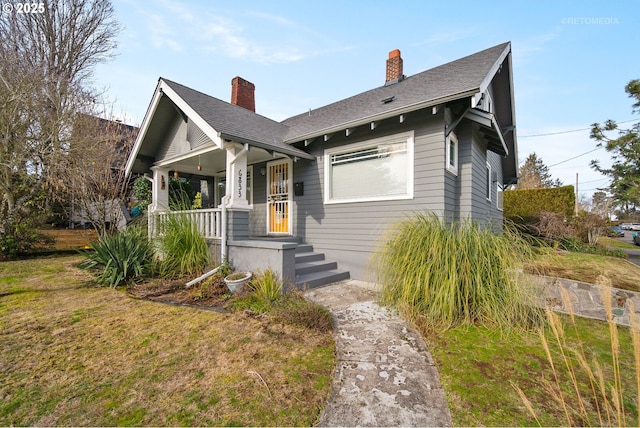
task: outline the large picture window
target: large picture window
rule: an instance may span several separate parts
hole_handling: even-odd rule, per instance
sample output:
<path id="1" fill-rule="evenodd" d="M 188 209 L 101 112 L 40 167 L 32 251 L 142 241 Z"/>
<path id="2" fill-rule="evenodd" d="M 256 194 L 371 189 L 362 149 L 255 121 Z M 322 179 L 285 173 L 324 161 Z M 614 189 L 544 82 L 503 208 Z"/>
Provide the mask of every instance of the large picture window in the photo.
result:
<path id="1" fill-rule="evenodd" d="M 325 203 L 341 203 L 365 201 L 404 199 L 413 199 L 413 132 L 378 139 L 356 144 L 325 150 Z"/>

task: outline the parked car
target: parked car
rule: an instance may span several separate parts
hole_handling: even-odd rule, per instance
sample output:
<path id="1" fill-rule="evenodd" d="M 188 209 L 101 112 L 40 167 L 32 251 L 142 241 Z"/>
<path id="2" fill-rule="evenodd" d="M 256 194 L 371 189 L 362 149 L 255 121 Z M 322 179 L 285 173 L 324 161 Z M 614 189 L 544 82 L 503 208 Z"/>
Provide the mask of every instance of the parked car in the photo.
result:
<path id="1" fill-rule="evenodd" d="M 640 223 L 631 223 L 630 230 L 635 231 L 640 231 Z"/>
<path id="2" fill-rule="evenodd" d="M 640 234 L 635 234 L 632 239 L 634 244 L 640 246 Z"/>
<path id="3" fill-rule="evenodd" d="M 631 230 L 631 223 L 621 223 L 620 226 L 623 230 Z"/>
<path id="4" fill-rule="evenodd" d="M 613 237 L 624 237 L 625 235 L 625 233 L 623 229 L 619 226 L 613 226 L 609 228 L 608 232 L 608 236 Z"/>

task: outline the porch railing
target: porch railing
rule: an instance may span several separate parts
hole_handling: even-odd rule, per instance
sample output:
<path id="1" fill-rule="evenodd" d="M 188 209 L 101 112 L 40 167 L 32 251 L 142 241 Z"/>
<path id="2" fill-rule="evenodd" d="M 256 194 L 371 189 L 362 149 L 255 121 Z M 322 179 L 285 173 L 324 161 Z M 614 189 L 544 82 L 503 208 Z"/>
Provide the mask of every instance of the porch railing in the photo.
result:
<path id="1" fill-rule="evenodd" d="M 190 218 L 197 225 L 198 229 L 203 236 L 208 239 L 221 238 L 222 234 L 222 209 L 205 209 L 178 211 L 170 211 L 158 213 L 149 216 L 149 235 L 154 237 L 159 235 L 162 231 L 162 225 L 172 216 L 184 215 Z"/>

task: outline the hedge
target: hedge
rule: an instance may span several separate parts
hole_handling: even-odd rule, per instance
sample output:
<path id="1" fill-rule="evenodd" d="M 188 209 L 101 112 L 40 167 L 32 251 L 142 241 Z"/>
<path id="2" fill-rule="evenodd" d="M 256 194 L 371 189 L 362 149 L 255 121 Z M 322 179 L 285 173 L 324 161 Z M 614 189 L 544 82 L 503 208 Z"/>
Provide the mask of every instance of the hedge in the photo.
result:
<path id="1" fill-rule="evenodd" d="M 544 212 L 557 213 L 570 218 L 573 214 L 575 206 L 575 197 L 574 186 L 562 186 L 564 187 L 534 189 L 512 190 L 505 191 L 503 195 L 504 217 L 518 223 L 530 223 L 536 221 L 540 213 Z"/>

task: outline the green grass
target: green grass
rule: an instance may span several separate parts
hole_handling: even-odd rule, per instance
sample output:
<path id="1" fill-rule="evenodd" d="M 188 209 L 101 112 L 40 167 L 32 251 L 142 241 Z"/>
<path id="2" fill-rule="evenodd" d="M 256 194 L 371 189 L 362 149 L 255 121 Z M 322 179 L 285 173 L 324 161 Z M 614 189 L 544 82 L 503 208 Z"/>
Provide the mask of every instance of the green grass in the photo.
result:
<path id="1" fill-rule="evenodd" d="M 543 426 L 567 426 L 563 408 L 552 398 L 545 381 L 553 382 L 553 375 L 539 336 L 534 332 L 514 332 L 507 334 L 496 328 L 477 326 L 467 326 L 436 332 L 423 326 L 421 329 L 436 363 L 445 390 L 455 426 L 539 426 L 525 407 L 514 386 L 522 389 L 536 411 L 539 423 Z M 611 347 L 609 337 L 609 328 L 605 322 L 576 318 L 577 329 L 580 333 L 581 341 L 592 357 L 601 361 L 611 380 Z M 624 388 L 628 393 L 627 410 L 634 416 L 627 421 L 627 426 L 637 426 L 637 409 L 633 401 L 638 397 L 635 383 L 634 352 L 629 328 L 618 327 L 620 334 L 620 363 L 623 376 Z M 569 345 L 577 349 L 579 343 L 572 328 L 566 328 Z M 567 394 L 572 392 L 571 382 L 565 371 L 562 377 L 562 388 Z M 585 374 L 580 374 L 582 393 L 589 397 L 588 383 Z M 553 355 L 559 360 L 559 346 L 552 345 Z M 593 408 L 591 412 L 592 422 L 597 420 L 597 414 Z M 553 342 L 551 332 L 548 328 L 545 334 Z M 570 318 L 562 316 L 563 323 L 568 324 Z M 570 404 L 577 409 L 577 400 L 572 400 Z"/>
<path id="2" fill-rule="evenodd" d="M 265 316 L 257 317 L 242 313 L 223 314 L 132 299 L 116 289 L 90 287 L 90 275 L 76 267 L 82 258 L 76 256 L 0 263 L 0 365 L 2 372 L 0 387 L 0 425 L 97 426 L 145 425 L 154 426 L 199 426 L 222 425 L 260 426 L 310 426 L 315 422 L 328 395 L 335 365 L 333 336 L 331 331 L 305 328 Z"/>
<path id="3" fill-rule="evenodd" d="M 618 239 L 609 237 L 600 237 L 598 241 L 598 245 L 605 247 L 617 248 L 618 249 L 633 249 L 638 250 L 640 247 Z"/>

